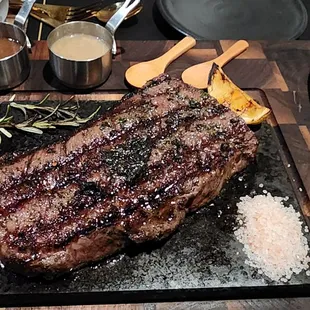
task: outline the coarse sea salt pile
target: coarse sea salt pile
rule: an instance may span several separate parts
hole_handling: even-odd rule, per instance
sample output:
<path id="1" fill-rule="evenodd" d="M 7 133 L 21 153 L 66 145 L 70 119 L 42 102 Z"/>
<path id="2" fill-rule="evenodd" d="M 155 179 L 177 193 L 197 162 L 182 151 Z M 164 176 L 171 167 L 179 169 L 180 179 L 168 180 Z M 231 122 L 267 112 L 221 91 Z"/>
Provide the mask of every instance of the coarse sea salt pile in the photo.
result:
<path id="1" fill-rule="evenodd" d="M 294 210 L 293 206 L 286 207 L 282 202 L 288 200 L 281 197 L 273 197 L 269 192 L 265 195 L 257 195 L 252 198 L 248 196 L 240 198 L 241 202 L 237 204 L 238 208 L 238 220 L 241 225 L 235 232 L 236 239 L 244 245 L 243 250 L 248 258 L 245 263 L 253 267 L 257 268 L 259 273 L 263 273 L 274 281 L 280 281 L 287 282 L 291 277 L 293 273 L 297 274 L 304 270 L 308 270 L 310 261 L 308 254 L 309 250 L 308 242 L 302 231 L 302 223 L 300 219 L 300 214 Z"/>

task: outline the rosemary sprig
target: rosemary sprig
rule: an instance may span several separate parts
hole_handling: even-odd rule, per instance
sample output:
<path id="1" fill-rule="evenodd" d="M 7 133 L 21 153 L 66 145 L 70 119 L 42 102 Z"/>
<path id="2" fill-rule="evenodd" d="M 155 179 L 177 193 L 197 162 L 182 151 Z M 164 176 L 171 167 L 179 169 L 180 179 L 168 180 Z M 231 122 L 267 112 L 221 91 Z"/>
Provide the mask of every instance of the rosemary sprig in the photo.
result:
<path id="1" fill-rule="evenodd" d="M 47 102 L 49 95 L 48 93 L 40 102 L 32 104 L 26 104 L 16 103 L 14 100 L 16 96 L 12 96 L 6 110 L 5 114 L 0 119 L 0 145 L 2 140 L 2 135 L 12 139 L 12 133 L 7 129 L 15 129 L 36 134 L 43 134 L 43 130 L 48 129 L 54 129 L 58 127 L 64 126 L 77 127 L 91 120 L 99 111 L 102 107 L 98 107 L 92 114 L 85 118 L 82 118 L 79 114 L 80 107 L 78 102 L 72 103 L 73 95 L 68 100 L 59 103 L 56 107 L 48 105 Z M 13 109 L 20 110 L 23 114 L 24 120 L 20 122 L 16 123 L 12 114 L 11 113 Z"/>

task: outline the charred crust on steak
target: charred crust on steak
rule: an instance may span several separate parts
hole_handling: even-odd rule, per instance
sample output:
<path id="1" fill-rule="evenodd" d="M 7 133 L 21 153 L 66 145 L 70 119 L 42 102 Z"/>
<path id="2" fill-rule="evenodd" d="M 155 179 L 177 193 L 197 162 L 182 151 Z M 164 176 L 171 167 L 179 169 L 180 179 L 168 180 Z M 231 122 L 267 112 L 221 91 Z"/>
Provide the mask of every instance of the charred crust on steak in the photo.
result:
<path id="1" fill-rule="evenodd" d="M 146 136 L 141 138 L 133 139 L 108 151 L 103 151 L 102 154 L 103 160 L 108 166 L 112 172 L 118 175 L 125 177 L 126 183 L 133 184 L 145 173 L 147 162 L 151 152 L 151 145 L 150 140 Z"/>

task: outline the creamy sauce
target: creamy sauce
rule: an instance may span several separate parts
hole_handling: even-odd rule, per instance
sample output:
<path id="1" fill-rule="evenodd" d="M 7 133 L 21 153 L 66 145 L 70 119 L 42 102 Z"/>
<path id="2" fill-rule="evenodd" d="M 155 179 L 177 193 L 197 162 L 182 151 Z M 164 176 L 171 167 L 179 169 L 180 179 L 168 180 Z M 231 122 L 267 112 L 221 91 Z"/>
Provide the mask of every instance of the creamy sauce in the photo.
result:
<path id="1" fill-rule="evenodd" d="M 54 42 L 51 47 L 51 51 L 55 54 L 66 59 L 80 61 L 84 61 L 98 58 L 104 55 L 110 49 L 107 43 L 101 40 L 94 36 L 83 34 L 74 34 L 76 35 L 65 36 Z"/>
<path id="2" fill-rule="evenodd" d="M 14 55 L 22 49 L 22 45 L 17 41 L 13 39 L 9 38 L 0 38 L 0 59 L 2 59 L 6 57 Z"/>

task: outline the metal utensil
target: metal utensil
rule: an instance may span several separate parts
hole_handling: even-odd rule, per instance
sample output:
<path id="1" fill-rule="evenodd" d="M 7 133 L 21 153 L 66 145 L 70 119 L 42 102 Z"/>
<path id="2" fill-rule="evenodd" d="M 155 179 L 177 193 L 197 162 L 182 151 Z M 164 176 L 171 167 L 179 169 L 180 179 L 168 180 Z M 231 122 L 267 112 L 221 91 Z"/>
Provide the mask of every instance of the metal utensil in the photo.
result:
<path id="1" fill-rule="evenodd" d="M 26 34 L 25 27 L 27 19 L 29 15 L 36 0 L 25 0 L 20 10 L 16 16 L 14 22 L 14 24 L 21 28 Z M 32 46 L 32 45 L 27 35 L 26 36 L 26 40 L 27 46 L 30 50 Z"/>
<path id="2" fill-rule="evenodd" d="M 20 10 L 16 16 L 13 24 L 6 23 L 4 22 L 0 23 L 0 38 L 9 38 L 17 41 L 21 45 L 21 49 L 16 53 L 10 56 L 0 59 L 0 90 L 9 89 L 15 87 L 21 83 L 26 79 L 29 74 L 30 70 L 30 64 L 27 45 L 27 36 L 24 30 L 25 24 L 28 16 L 35 1 L 36 0 L 25 0 Z"/>
<path id="3" fill-rule="evenodd" d="M 121 8 L 124 3 L 125 2 L 116 2 L 105 7 L 96 13 L 96 18 L 102 22 L 106 23 L 107 22 L 108 22 L 111 17 Z M 124 19 L 125 20 L 126 20 L 138 14 L 143 9 L 143 5 L 141 2 L 140 4 L 130 11 Z"/>
<path id="4" fill-rule="evenodd" d="M 24 30 L 24 29 L 26 22 L 27 19 L 33 6 L 35 2 L 35 0 L 25 0 L 21 8 L 15 18 L 14 23 L 15 25 Z"/>
<path id="5" fill-rule="evenodd" d="M 66 17 L 66 22 L 77 20 L 84 20 L 91 17 L 104 7 L 105 3 L 105 0 L 102 0 L 84 7 L 70 7 Z"/>
<path id="6" fill-rule="evenodd" d="M 119 25 L 128 13 L 139 4 L 140 0 L 136 0 L 131 4 L 132 0 L 126 0 L 122 8 L 113 16 L 109 22 L 109 27 L 103 27 L 94 23 L 79 21 L 66 23 L 54 29 L 49 35 L 47 39 L 49 50 L 50 63 L 53 71 L 57 78 L 64 84 L 72 88 L 82 89 L 95 87 L 103 83 L 108 77 L 111 71 L 112 65 L 112 52 L 113 44 L 115 44 L 114 37 L 114 33 Z M 94 36 L 104 41 L 109 46 L 109 50 L 103 55 L 95 59 L 79 61 L 67 59 L 59 55 L 55 54 L 52 50 L 52 45 L 61 38 L 69 34 L 71 35 L 78 34 L 85 34 Z M 114 45 L 115 51 L 116 53 L 116 45 Z"/>
<path id="7" fill-rule="evenodd" d="M 2 1 L 0 0 L 0 22 L 1 22 L 5 21 L 9 10 L 9 0 L 2 0 Z"/>
<path id="8" fill-rule="evenodd" d="M 54 28 L 55 28 L 63 24 L 63 23 L 59 21 L 56 19 L 50 17 L 46 14 L 39 11 L 32 11 L 30 14 L 31 16 L 40 21 Z"/>
<path id="9" fill-rule="evenodd" d="M 139 4 L 140 0 L 138 0 L 134 1 L 131 5 L 128 4 L 132 1 L 130 0 L 126 0 L 123 5 L 110 19 L 107 23 L 105 27 L 111 34 L 112 36 L 113 41 L 112 50 L 112 54 L 115 55 L 117 51 L 117 48 L 115 38 L 115 32 L 124 19 L 132 9 L 133 9 Z"/>
<path id="10" fill-rule="evenodd" d="M 95 17 L 99 20 L 105 23 L 111 18 L 124 3 L 125 2 L 117 2 L 106 6 L 99 10 L 95 6 L 93 7 L 88 6 L 82 7 L 65 6 L 45 4 L 35 3 L 30 14 L 33 17 L 55 28 L 56 27 L 65 22 L 75 20 L 86 20 Z M 127 15 L 124 20 L 125 20 L 136 15 L 141 11 L 143 7 L 142 3 L 141 3 Z M 18 9 L 22 5 L 22 1 L 16 0 L 10 2 L 10 9 Z"/>
<path id="11" fill-rule="evenodd" d="M 41 13 L 45 14 L 49 17 L 57 20 L 63 23 L 74 20 L 82 20 L 81 16 L 89 17 L 90 14 L 93 14 L 100 10 L 104 5 L 105 0 L 103 0 L 93 4 L 85 6 L 80 7 L 45 4 L 36 3 L 32 8 L 32 12 Z M 14 0 L 10 2 L 10 8 L 12 9 L 20 7 L 24 1 Z"/>

